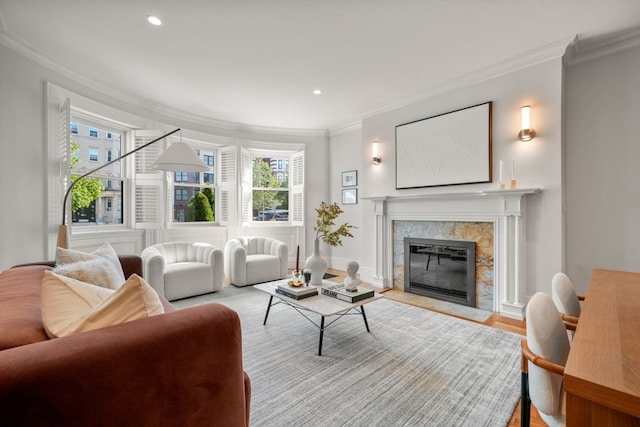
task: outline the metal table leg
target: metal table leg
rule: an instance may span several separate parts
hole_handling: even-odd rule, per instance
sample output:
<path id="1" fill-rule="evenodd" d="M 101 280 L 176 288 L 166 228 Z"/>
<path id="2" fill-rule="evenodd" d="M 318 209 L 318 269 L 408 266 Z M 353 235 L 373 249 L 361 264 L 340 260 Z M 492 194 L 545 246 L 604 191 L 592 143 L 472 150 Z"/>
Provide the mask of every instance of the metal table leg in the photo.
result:
<path id="1" fill-rule="evenodd" d="M 264 320 L 263 325 L 267 325 L 266 324 L 272 303 L 273 299 L 273 295 L 271 295 L 270 298 L 266 312 Z"/>
<path id="2" fill-rule="evenodd" d="M 325 320 L 325 316 L 321 316 L 321 321 L 319 329 L 320 329 L 319 336 L 319 340 L 318 355 L 321 356 L 322 346 L 323 342 L 324 324 Z"/>
<path id="3" fill-rule="evenodd" d="M 360 308 L 363 318 L 366 328 L 367 332 L 371 332 L 370 331 L 368 323 L 365 312 L 364 307 L 364 305 L 363 304 Z"/>

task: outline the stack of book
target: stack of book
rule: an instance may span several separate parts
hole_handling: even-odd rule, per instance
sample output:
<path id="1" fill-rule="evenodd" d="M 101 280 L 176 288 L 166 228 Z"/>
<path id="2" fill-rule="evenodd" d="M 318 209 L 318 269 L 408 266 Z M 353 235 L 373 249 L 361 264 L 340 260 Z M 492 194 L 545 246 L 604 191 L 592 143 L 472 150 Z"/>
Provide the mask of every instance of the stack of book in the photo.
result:
<path id="1" fill-rule="evenodd" d="M 295 299 L 301 299 L 310 297 L 318 295 L 318 291 L 316 287 L 312 286 L 300 286 L 296 287 L 292 286 L 287 283 L 281 283 L 276 287 L 276 292 L 287 297 Z"/>
<path id="2" fill-rule="evenodd" d="M 321 293 L 324 295 L 339 299 L 350 303 L 354 303 L 374 296 L 374 291 L 372 290 L 361 287 L 358 287 L 356 291 L 350 291 L 346 290 L 344 284 L 337 284 L 335 285 L 327 286 L 322 288 Z"/>

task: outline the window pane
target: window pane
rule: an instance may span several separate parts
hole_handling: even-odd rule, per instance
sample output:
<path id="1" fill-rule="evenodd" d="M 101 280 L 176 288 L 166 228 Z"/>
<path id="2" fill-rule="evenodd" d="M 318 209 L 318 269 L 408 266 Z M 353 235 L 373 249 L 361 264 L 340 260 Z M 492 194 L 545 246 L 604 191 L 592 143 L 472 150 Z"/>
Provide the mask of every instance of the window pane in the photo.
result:
<path id="1" fill-rule="evenodd" d="M 258 157 L 253 159 L 253 168 L 252 217 L 254 221 L 289 221 L 288 211 L 289 195 L 289 161 L 288 157 Z"/>
<path id="2" fill-rule="evenodd" d="M 173 222 L 195 222 L 206 221 L 210 222 L 215 220 L 215 208 L 214 193 L 213 189 L 209 187 L 201 188 L 197 186 L 188 187 L 184 186 L 176 187 L 174 189 Z"/>
<path id="3" fill-rule="evenodd" d="M 123 194 L 123 180 L 104 179 L 106 180 L 102 180 L 104 187 L 101 197 L 96 202 L 97 212 L 97 219 L 99 223 L 106 224 L 121 224 L 124 222 L 122 206 Z"/>
<path id="4" fill-rule="evenodd" d="M 72 213 L 72 222 L 76 225 L 122 224 L 124 217 L 122 208 L 123 194 L 123 181 L 119 180 L 93 179 L 89 177 L 82 180 L 87 184 L 94 185 L 93 182 L 99 182 L 102 186 L 99 197 L 89 202 L 88 206 L 80 207 Z M 80 186 L 83 182 L 79 182 L 76 187 Z"/>
<path id="5" fill-rule="evenodd" d="M 288 158 L 277 158 L 262 157 L 253 159 L 253 188 L 288 188 L 289 168 L 289 162 Z"/>
<path id="6" fill-rule="evenodd" d="M 289 217 L 288 216 L 288 191 L 284 190 L 253 190 L 252 194 L 253 200 L 253 211 L 252 215 L 254 221 L 288 221 Z"/>
<path id="7" fill-rule="evenodd" d="M 199 222 L 203 221 L 210 222 L 215 221 L 215 194 L 213 186 L 215 183 L 215 177 L 213 167 L 215 163 L 215 153 L 212 149 L 194 148 L 194 152 L 210 167 L 210 171 L 202 173 L 187 173 L 180 172 L 174 173 L 173 195 L 174 197 L 171 215 L 174 222 Z"/>
<path id="8" fill-rule="evenodd" d="M 99 157 L 99 149 L 97 148 L 90 147 L 89 150 L 89 159 L 90 161 L 97 162 Z"/>
<path id="9" fill-rule="evenodd" d="M 72 222 L 76 225 L 85 225 L 120 224 L 124 223 L 123 195 L 124 181 L 121 162 L 118 162 L 94 173 L 76 184 L 72 192 Z M 107 139 L 107 131 L 79 122 L 72 122 L 72 129 L 75 129 L 70 147 L 72 155 L 69 160 L 72 179 L 111 161 L 113 151 L 120 153 L 121 148 L 121 135 L 110 130 L 111 138 Z M 100 157 L 101 150 L 105 150 L 104 157 Z M 101 148 L 95 147 L 98 142 Z"/>

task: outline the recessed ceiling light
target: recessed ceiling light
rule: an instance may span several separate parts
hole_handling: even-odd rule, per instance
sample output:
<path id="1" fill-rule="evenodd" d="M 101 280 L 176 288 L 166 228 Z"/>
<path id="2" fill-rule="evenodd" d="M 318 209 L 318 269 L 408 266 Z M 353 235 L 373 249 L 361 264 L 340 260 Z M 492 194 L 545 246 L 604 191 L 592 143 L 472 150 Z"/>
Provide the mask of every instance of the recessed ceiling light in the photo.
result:
<path id="1" fill-rule="evenodd" d="M 322 90 L 318 89 L 314 89 L 316 90 L 313 90 L 313 94 L 318 95 L 322 94 Z"/>
<path id="2" fill-rule="evenodd" d="M 147 16 L 147 21 L 151 24 L 155 26 L 160 26 L 162 23 L 161 19 L 155 16 L 154 16 L 150 15 L 152 16 Z"/>

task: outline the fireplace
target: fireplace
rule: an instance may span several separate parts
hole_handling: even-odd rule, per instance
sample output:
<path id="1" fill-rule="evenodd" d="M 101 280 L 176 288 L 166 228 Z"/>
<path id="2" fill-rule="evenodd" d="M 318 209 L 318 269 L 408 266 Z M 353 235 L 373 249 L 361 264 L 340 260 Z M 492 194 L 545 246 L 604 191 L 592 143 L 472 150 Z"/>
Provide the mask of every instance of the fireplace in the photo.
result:
<path id="1" fill-rule="evenodd" d="M 476 307 L 496 312 L 518 319 L 523 319 L 523 301 L 525 293 L 526 225 L 525 220 L 526 198 L 542 191 L 539 187 L 522 189 L 465 191 L 442 193 L 382 196 L 360 198 L 373 202 L 375 219 L 375 263 L 371 281 L 374 286 L 404 290 L 404 237 L 430 238 L 466 241 L 476 241 Z"/>
<path id="2" fill-rule="evenodd" d="M 472 241 L 459 241 L 404 237 L 404 288 L 407 292 L 474 307 L 476 306 L 476 285 L 475 262 L 476 243 Z"/>

